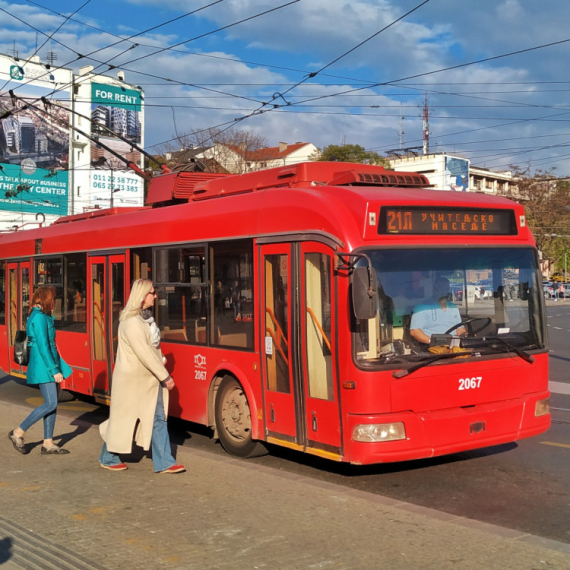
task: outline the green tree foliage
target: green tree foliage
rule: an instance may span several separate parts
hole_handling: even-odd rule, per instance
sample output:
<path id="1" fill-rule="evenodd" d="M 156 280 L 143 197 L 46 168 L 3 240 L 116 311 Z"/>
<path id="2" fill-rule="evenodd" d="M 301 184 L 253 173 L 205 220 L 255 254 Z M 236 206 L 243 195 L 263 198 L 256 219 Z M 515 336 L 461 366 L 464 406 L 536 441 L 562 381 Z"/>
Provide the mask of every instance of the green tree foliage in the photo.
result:
<path id="1" fill-rule="evenodd" d="M 531 175 L 529 168 L 523 169 L 512 166 L 513 176 L 516 182 L 512 191 L 511 197 L 522 204 L 525 208 L 527 222 L 535 238 L 538 248 L 542 253 L 544 261 L 550 261 L 551 271 L 558 270 L 562 272 L 565 268 L 565 258 L 570 260 L 570 185 L 568 181 L 555 178 L 552 171 L 537 171 Z"/>
<path id="2" fill-rule="evenodd" d="M 347 144 L 343 145 L 329 145 L 325 147 L 317 153 L 308 157 L 312 160 L 321 161 L 343 162 L 362 163 L 383 166 L 388 169 L 390 166 L 389 160 L 381 156 L 375 151 L 368 151 L 362 146 L 355 144 Z"/>

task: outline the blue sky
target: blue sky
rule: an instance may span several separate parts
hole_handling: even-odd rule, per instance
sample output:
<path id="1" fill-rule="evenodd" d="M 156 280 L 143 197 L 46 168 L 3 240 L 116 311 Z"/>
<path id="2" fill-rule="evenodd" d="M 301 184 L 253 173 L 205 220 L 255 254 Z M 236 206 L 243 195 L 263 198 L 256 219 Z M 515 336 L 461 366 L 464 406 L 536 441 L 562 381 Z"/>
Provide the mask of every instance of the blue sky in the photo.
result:
<path id="1" fill-rule="evenodd" d="M 199 129 L 231 125 L 264 136 L 270 146 L 282 142 L 310 141 L 320 147 L 330 144 L 355 143 L 383 154 L 390 149 L 422 146 L 422 105 L 427 92 L 430 111 L 430 151 L 454 153 L 471 159 L 471 164 L 504 171 L 511 165 L 553 171 L 560 176 L 570 176 L 570 107 L 567 102 L 570 85 L 567 68 L 570 45 L 570 1 L 561 0 L 538 3 L 527 0 L 430 0 L 421 6 L 423 0 L 109 0 L 0 1 L 0 52 L 6 54 L 16 48 L 21 58 L 37 53 L 45 61 L 47 51 L 57 52 L 56 64 L 75 69 L 91 63 L 110 76 L 109 63 L 125 71 L 126 81 L 144 88 L 146 105 L 145 147 L 152 153 L 177 144 L 173 137 Z M 46 36 L 53 33 L 53 39 L 41 48 Z M 91 59 L 78 57 L 98 50 Z M 485 58 L 490 61 L 466 65 Z M 116 43 L 136 34 L 137 38 Z"/>

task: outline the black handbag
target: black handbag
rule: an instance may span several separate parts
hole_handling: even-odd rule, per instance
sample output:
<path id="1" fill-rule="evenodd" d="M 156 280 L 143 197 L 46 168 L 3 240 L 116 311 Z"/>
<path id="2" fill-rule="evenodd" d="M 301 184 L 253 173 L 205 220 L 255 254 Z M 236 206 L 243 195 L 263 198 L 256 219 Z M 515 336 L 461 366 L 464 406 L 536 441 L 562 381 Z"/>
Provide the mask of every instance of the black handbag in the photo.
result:
<path id="1" fill-rule="evenodd" d="M 23 366 L 27 366 L 29 361 L 29 355 L 28 338 L 25 330 L 17 330 L 14 343 L 14 359 L 15 363 Z"/>

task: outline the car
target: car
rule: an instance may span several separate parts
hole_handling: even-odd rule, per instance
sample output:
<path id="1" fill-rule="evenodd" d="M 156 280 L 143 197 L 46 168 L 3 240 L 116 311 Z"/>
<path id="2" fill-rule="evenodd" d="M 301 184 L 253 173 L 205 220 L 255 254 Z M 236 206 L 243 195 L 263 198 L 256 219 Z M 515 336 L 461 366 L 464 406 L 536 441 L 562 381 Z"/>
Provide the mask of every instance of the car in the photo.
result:
<path id="1" fill-rule="evenodd" d="M 554 298 L 554 285 L 552 281 L 543 281 L 543 289 L 544 297 L 548 299 Z"/>
<path id="2" fill-rule="evenodd" d="M 543 282 L 543 290 L 545 298 L 550 299 L 561 298 L 565 298 L 570 297 L 570 283 L 553 282 L 549 281 L 547 282 Z M 560 290 L 562 287 L 562 296 Z"/>
<path id="3" fill-rule="evenodd" d="M 493 294 L 491 289 L 490 286 L 483 286 L 477 285 L 475 286 L 474 287 L 474 296 L 476 300 L 487 299 L 493 298 Z"/>

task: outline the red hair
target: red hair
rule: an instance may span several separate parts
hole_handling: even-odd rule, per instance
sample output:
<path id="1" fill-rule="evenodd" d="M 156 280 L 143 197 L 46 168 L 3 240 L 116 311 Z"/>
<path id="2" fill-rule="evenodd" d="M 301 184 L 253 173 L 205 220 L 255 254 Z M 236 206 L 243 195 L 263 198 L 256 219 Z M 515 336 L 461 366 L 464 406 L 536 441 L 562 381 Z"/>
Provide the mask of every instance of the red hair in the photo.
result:
<path id="1" fill-rule="evenodd" d="M 42 312 L 51 315 L 53 311 L 54 307 L 54 303 L 56 295 L 56 291 L 55 287 L 51 286 L 39 286 L 35 291 L 33 295 L 32 302 L 30 308 L 30 314 L 32 310 L 34 305 L 39 305 Z"/>

